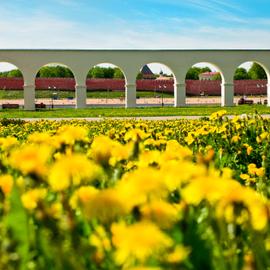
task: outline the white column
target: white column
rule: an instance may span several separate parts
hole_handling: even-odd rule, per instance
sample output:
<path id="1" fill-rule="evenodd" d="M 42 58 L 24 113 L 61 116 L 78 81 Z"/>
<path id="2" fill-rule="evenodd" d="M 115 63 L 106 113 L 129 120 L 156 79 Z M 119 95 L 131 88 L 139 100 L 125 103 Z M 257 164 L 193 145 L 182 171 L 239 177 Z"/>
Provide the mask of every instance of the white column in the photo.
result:
<path id="1" fill-rule="evenodd" d="M 128 108 L 136 107 L 136 84 L 126 84 L 125 89 L 125 107 Z"/>
<path id="2" fill-rule="evenodd" d="M 178 107 L 185 106 L 186 104 L 186 84 L 184 83 L 175 83 L 174 86 L 174 107 Z"/>
<path id="3" fill-rule="evenodd" d="M 24 110 L 35 110 L 35 85 L 24 85 Z"/>
<path id="4" fill-rule="evenodd" d="M 75 89 L 76 95 L 76 106 L 77 110 L 79 108 L 86 108 L 87 91 L 86 86 L 84 85 L 76 85 Z"/>
<path id="5" fill-rule="evenodd" d="M 270 84 L 266 84 L 267 90 L 267 106 L 270 107 Z"/>
<path id="6" fill-rule="evenodd" d="M 234 106 L 234 84 L 232 83 L 221 83 L 221 106 Z"/>

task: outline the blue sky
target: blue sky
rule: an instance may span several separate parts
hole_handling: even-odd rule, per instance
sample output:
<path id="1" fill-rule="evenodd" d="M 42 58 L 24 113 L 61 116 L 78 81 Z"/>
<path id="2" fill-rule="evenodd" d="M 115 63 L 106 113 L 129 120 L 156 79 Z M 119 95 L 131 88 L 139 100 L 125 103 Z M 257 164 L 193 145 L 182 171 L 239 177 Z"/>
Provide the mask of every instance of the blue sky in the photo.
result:
<path id="1" fill-rule="evenodd" d="M 2 0 L 0 7 L 0 48 L 69 48 L 80 49 L 103 48 L 220 48 L 270 48 L 270 0 L 253 1 L 249 0 L 183 0 L 87 0 L 48 0 L 44 1 L 36 0 Z"/>

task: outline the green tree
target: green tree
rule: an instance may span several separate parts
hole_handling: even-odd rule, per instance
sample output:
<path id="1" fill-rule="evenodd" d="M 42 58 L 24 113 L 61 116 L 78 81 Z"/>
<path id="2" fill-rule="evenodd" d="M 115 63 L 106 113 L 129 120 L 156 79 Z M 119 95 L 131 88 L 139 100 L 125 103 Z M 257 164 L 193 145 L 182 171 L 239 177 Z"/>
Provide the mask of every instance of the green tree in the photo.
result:
<path id="1" fill-rule="evenodd" d="M 237 68 L 234 75 L 234 80 L 245 80 L 250 79 L 249 75 L 246 69 L 244 68 Z"/>
<path id="2" fill-rule="evenodd" d="M 124 79 L 124 75 L 120 68 L 115 68 L 114 70 L 114 74 L 113 78 L 118 79 Z"/>
<path id="3" fill-rule="evenodd" d="M 211 72 L 211 69 L 208 67 L 201 67 L 203 68 L 197 67 L 191 67 L 188 71 L 186 75 L 186 79 L 191 80 L 199 80 L 199 74 L 206 72 Z"/>
<path id="4" fill-rule="evenodd" d="M 37 75 L 37 77 L 46 78 L 73 78 L 74 76 L 70 69 L 66 67 L 58 65 L 56 66 L 45 66 L 40 69 Z"/>
<path id="5" fill-rule="evenodd" d="M 212 80 L 217 80 L 221 81 L 222 79 L 221 75 L 222 74 L 218 73 L 212 77 Z"/>
<path id="6" fill-rule="evenodd" d="M 248 76 L 249 74 L 250 79 L 254 80 L 263 79 L 267 79 L 267 75 L 265 71 L 262 66 L 257 63 L 254 62 L 248 72 Z"/>
<path id="7" fill-rule="evenodd" d="M 38 71 L 37 77 L 46 78 L 56 77 L 55 70 L 51 67 L 47 66 L 43 66 L 45 67 L 40 68 L 39 73 Z"/>
<path id="8" fill-rule="evenodd" d="M 9 71 L 7 75 L 7 77 L 12 78 L 17 77 L 21 77 L 19 78 L 23 77 L 23 76 L 20 70 L 19 69 L 16 69 Z"/>
<path id="9" fill-rule="evenodd" d="M 115 72 L 114 68 L 109 67 L 107 68 L 104 67 L 102 68 L 104 73 L 104 78 L 109 78 L 107 79 L 112 78 L 114 77 L 114 72 Z"/>
<path id="10" fill-rule="evenodd" d="M 105 78 L 105 76 L 104 71 L 102 67 L 97 66 L 93 68 L 92 69 L 90 73 L 91 75 L 91 78 Z"/>
<path id="11" fill-rule="evenodd" d="M 139 72 L 137 75 L 136 80 L 140 80 L 143 79 L 143 75 L 142 72 Z"/>

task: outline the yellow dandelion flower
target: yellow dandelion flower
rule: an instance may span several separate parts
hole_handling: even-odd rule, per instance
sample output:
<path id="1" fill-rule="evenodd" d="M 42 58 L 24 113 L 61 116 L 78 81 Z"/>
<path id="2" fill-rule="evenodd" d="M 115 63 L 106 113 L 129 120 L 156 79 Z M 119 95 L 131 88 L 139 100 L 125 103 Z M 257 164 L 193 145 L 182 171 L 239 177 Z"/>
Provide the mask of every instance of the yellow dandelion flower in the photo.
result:
<path id="1" fill-rule="evenodd" d="M 47 163 L 49 159 L 51 156 L 52 150 L 50 146 L 44 145 L 35 145 L 29 144 L 31 145 L 25 145 L 11 152 L 11 154 L 9 158 L 9 162 L 11 166 L 19 170 L 24 174 L 34 173 L 39 175 L 43 175 L 46 174 L 47 170 Z"/>
<path id="2" fill-rule="evenodd" d="M 240 136 L 238 135 L 234 135 L 231 140 L 232 143 L 236 143 L 240 140 Z"/>
<path id="3" fill-rule="evenodd" d="M 61 191 L 67 189 L 71 184 L 78 185 L 82 182 L 90 182 L 102 176 L 102 169 L 97 165 L 91 161 L 87 159 L 87 157 L 81 154 L 75 154 L 71 155 L 62 157 L 54 163 L 51 169 L 49 174 L 48 181 L 51 187 L 55 191 Z"/>
<path id="4" fill-rule="evenodd" d="M 255 164 L 253 163 L 252 163 L 248 165 L 248 173 L 252 175 L 255 175 L 257 170 L 257 168 Z"/>
<path id="5" fill-rule="evenodd" d="M 11 191 L 13 186 L 13 179 L 11 175 L 4 175 L 0 176 L 0 188 L 5 195 L 7 195 L 12 192 Z"/>
<path id="6" fill-rule="evenodd" d="M 179 213 L 178 209 L 174 205 L 164 201 L 162 200 L 158 200 L 160 201 L 156 201 L 150 202 L 151 203 L 145 205 L 140 209 L 142 213 L 143 218 L 150 220 L 151 220 L 156 223 L 162 228 L 169 228 L 174 225 L 173 224 L 179 220 Z"/>
<path id="7" fill-rule="evenodd" d="M 116 189 L 118 196 L 122 198 L 125 203 L 126 207 L 130 209 L 137 205 L 142 204 L 149 200 L 154 199 L 158 199 L 166 197 L 168 194 L 168 190 L 164 181 L 163 182 L 163 177 L 160 173 L 160 171 L 154 168 L 141 168 L 143 169 L 138 169 L 125 174 L 120 182 L 116 185 Z"/>
<path id="8" fill-rule="evenodd" d="M 93 195 L 88 202 L 83 204 L 82 207 L 83 212 L 86 216 L 87 218 L 91 219 L 95 218 L 99 220 L 103 223 L 107 223 L 112 221 L 116 218 L 123 215 L 127 214 L 127 212 L 126 201 L 121 197 L 119 195 L 115 189 L 105 189 L 107 190 L 102 190 Z"/>
<path id="9" fill-rule="evenodd" d="M 167 255 L 166 257 L 166 261 L 172 264 L 180 263 L 181 262 L 185 260 L 188 256 L 191 250 L 190 249 L 190 248 L 185 247 L 181 245 L 177 245 L 172 252 Z"/>
<path id="10" fill-rule="evenodd" d="M 265 203 L 265 199 L 262 197 L 252 189 L 243 186 L 239 186 L 238 189 L 231 189 L 226 191 L 220 199 L 217 205 L 217 217 L 224 217 L 227 222 L 232 222 L 234 221 L 239 224 L 249 222 L 255 230 L 263 230 L 268 222 L 268 211 L 267 207 Z"/>
<path id="11" fill-rule="evenodd" d="M 17 138 L 9 136 L 8 137 L 2 138 L 0 138 L 0 148 L 4 151 L 6 151 L 14 146 L 18 145 L 19 143 L 17 139 Z"/>
<path id="12" fill-rule="evenodd" d="M 68 127 L 67 125 L 59 128 L 57 135 L 58 135 L 57 137 L 60 142 L 63 143 L 67 144 L 72 145 L 76 142 L 74 141 L 88 141 L 88 136 L 87 138 L 88 133 L 87 129 L 84 128 L 80 126 L 73 126 L 69 125 Z"/>
<path id="13" fill-rule="evenodd" d="M 83 186 L 81 187 L 75 191 L 70 200 L 70 204 L 73 209 L 75 209 L 81 204 L 85 205 L 90 203 L 97 194 L 99 191 L 99 190 L 91 186 Z"/>
<path id="14" fill-rule="evenodd" d="M 221 110 L 216 112 L 215 112 L 210 115 L 209 119 L 212 120 L 216 120 L 227 114 L 227 111 L 225 110 Z"/>
<path id="15" fill-rule="evenodd" d="M 115 258 L 116 263 L 120 265 L 127 264 L 131 261 L 135 259 L 142 263 L 146 261 L 146 259 L 153 255 L 158 256 L 163 251 L 172 246 L 173 242 L 171 238 L 166 235 L 153 223 L 145 221 L 142 221 L 129 226 L 123 223 L 116 223 L 112 224 L 111 230 L 113 235 L 112 238 L 112 242 L 116 249 Z"/>
<path id="16" fill-rule="evenodd" d="M 45 198 L 47 193 L 47 190 L 45 189 L 39 188 L 41 189 L 33 189 L 26 192 L 21 196 L 21 198 L 23 205 L 26 209 L 31 210 L 35 209 L 38 205 L 38 201 L 39 202 Z"/>

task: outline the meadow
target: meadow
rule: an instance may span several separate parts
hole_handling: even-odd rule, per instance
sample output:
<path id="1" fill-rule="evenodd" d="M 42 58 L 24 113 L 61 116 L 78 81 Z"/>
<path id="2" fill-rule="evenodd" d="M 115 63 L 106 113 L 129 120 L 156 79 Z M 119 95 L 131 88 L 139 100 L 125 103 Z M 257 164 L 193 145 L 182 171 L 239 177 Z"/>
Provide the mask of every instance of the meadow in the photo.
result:
<path id="1" fill-rule="evenodd" d="M 270 148 L 270 120 L 262 118 L 258 113 L 229 119 L 224 109 L 198 120 L 153 121 L 135 120 L 107 120 L 92 122 L 82 120 L 26 122 L 18 119 L 0 119 L 0 269 L 22 269 L 55 270 L 64 269 L 117 270 L 206 269 L 225 270 L 270 269 L 270 200 Z"/>

